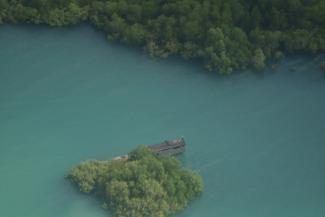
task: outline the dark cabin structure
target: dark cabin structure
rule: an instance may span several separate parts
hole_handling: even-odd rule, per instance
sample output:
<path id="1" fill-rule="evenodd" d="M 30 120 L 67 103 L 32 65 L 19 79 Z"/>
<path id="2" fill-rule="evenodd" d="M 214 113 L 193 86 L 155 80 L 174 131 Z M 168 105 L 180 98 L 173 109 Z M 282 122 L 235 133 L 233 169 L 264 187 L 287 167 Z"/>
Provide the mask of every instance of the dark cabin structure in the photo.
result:
<path id="1" fill-rule="evenodd" d="M 183 137 L 177 139 L 168 141 L 167 140 L 159 144 L 157 144 L 146 146 L 150 149 L 156 154 L 160 156 L 167 156 L 180 154 L 184 152 L 185 150 L 186 145 L 185 141 Z"/>

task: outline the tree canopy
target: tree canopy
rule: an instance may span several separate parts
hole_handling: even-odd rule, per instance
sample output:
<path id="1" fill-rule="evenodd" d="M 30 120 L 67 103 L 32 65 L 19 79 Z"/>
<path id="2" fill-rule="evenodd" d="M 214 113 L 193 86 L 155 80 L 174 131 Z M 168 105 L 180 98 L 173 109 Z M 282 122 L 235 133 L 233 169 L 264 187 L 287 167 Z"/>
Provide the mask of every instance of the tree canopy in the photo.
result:
<path id="1" fill-rule="evenodd" d="M 314 55 L 325 51 L 325 0 L 319 0 L 222 0 L 109 0 L 0 0 L 0 23 L 22 23 L 45 24 L 52 26 L 59 26 L 72 25 L 83 22 L 88 21 L 105 32 L 109 40 L 117 41 L 132 46 L 143 47 L 150 56 L 166 57 L 170 55 L 177 54 L 187 59 L 196 59 L 202 62 L 208 70 L 213 70 L 223 73 L 230 73 L 235 70 L 243 69 L 250 67 L 261 71 L 269 61 L 275 61 L 286 54 L 305 53 Z"/>
<path id="2" fill-rule="evenodd" d="M 181 164 L 176 158 L 168 156 L 166 157 L 157 156 L 144 146 L 140 146 L 129 154 L 127 160 L 121 160 L 101 161 L 91 160 L 83 162 L 71 170 L 67 177 L 79 187 L 80 191 L 87 193 L 94 193 L 103 200 L 103 207 L 109 209 L 118 217 L 163 217 L 167 215 L 181 210 L 187 206 L 188 202 L 200 194 L 203 189 L 203 182 L 201 177 L 196 173 L 187 169 L 182 168 Z"/>

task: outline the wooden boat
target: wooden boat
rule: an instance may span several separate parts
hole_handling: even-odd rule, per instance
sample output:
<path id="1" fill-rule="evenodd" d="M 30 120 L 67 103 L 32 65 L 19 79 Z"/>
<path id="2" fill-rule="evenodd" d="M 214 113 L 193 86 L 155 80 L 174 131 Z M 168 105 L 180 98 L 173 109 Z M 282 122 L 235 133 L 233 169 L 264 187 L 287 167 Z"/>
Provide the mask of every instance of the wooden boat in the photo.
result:
<path id="1" fill-rule="evenodd" d="M 185 141 L 183 137 L 177 139 L 168 141 L 167 140 L 161 143 L 147 146 L 151 151 L 159 156 L 166 156 L 177 155 L 183 153 L 185 150 L 186 145 Z M 128 159 L 128 155 L 121 155 L 123 156 L 118 156 L 113 158 L 112 160 L 126 160 Z"/>
<path id="2" fill-rule="evenodd" d="M 147 147 L 150 149 L 156 154 L 160 156 L 173 155 L 175 155 L 183 153 L 185 150 L 186 145 L 185 141 L 183 137 L 177 139 L 168 141 L 167 140 L 163 142 L 158 144 L 150 145 Z"/>

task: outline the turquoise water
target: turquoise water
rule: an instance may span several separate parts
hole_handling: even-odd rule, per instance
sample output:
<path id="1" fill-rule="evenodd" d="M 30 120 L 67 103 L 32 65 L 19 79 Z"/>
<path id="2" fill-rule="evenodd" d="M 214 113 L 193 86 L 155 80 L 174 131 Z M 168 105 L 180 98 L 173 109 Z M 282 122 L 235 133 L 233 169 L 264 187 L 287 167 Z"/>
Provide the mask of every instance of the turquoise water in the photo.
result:
<path id="1" fill-rule="evenodd" d="M 99 202 L 89 196 L 81 194 L 63 178 L 70 168 L 85 159 L 107 159 L 127 152 L 139 144 L 149 144 L 184 136 L 188 144 L 187 152 L 180 158 L 186 166 L 199 171 L 205 179 L 205 193 L 183 212 L 174 216 L 184 217 L 323 217 L 325 213 L 325 76 L 316 66 L 317 60 L 298 58 L 290 59 L 273 71 L 268 70 L 265 74 L 254 74 L 246 72 L 227 77 L 221 77 L 203 70 L 198 65 L 176 60 L 152 60 L 138 51 L 107 43 L 103 35 L 87 26 L 59 29 L 19 26 L 0 26 L 0 217 L 102 217 L 111 215 L 101 209 Z"/>

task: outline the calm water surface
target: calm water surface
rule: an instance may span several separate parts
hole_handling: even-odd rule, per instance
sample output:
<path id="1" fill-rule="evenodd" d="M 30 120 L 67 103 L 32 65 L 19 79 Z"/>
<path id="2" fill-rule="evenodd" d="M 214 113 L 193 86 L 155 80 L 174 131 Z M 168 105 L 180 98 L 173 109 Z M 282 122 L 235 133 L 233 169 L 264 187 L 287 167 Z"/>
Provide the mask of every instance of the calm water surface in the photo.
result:
<path id="1" fill-rule="evenodd" d="M 276 70 L 257 75 L 247 72 L 227 77 L 220 77 L 206 72 L 196 65 L 176 60 L 153 60 L 139 52 L 107 43 L 103 35 L 86 26 L 64 29 L 0 26 L 0 217 L 101 217 L 110 215 L 101 209 L 97 200 L 77 192 L 64 177 L 68 170 L 80 161 L 91 158 L 106 159 L 127 152 L 139 144 L 149 144 L 184 135 L 188 143 L 187 153 L 180 157 L 186 166 L 199 171 L 204 177 L 206 189 L 201 198 L 193 202 L 187 210 L 175 216 L 185 217 L 325 217 L 325 76 L 314 66 L 318 60 L 294 59 L 289 60 Z"/>

